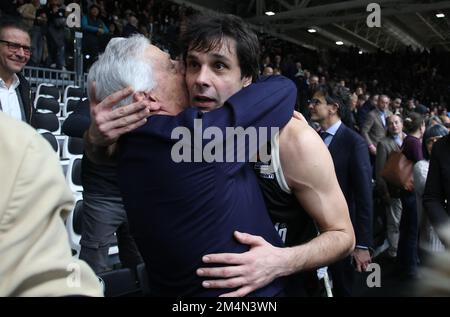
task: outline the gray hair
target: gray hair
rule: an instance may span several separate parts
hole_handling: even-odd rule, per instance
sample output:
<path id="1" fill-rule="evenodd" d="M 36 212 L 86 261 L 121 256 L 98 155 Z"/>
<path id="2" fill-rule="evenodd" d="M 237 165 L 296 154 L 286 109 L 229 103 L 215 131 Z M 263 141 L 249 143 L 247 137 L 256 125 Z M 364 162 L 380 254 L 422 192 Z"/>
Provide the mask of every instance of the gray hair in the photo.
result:
<path id="1" fill-rule="evenodd" d="M 144 59 L 146 49 L 149 47 L 150 43 L 148 39 L 141 35 L 134 35 L 129 38 L 115 38 L 111 39 L 104 52 L 92 66 L 89 72 L 87 80 L 89 96 L 92 100 L 91 87 L 95 80 L 95 100 L 102 101 L 108 96 L 117 91 L 127 87 L 132 87 L 135 92 L 147 92 L 153 90 L 156 86 L 153 72 L 152 61 Z M 130 96 L 122 101 L 116 106 L 121 106 L 129 104 L 133 102 L 133 96 Z"/>

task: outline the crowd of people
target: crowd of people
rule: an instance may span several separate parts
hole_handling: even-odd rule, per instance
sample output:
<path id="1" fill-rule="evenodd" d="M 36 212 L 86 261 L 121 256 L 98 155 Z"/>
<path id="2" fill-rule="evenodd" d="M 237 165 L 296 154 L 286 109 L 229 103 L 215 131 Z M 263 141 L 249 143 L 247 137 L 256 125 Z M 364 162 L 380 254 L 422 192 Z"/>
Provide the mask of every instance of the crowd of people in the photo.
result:
<path id="1" fill-rule="evenodd" d="M 123 265 L 133 267 L 142 262 L 146 264 L 152 295 L 157 296 L 292 296 L 317 294 L 317 269 L 328 266 L 335 296 L 352 296 L 355 274 L 366 270 L 379 243 L 374 242 L 374 221 L 379 214 L 384 219 L 386 239 L 389 245 L 385 255 L 395 261 L 399 276 L 405 279 L 420 279 L 419 268 L 424 259 L 446 252 L 449 208 L 448 200 L 449 116 L 446 106 L 445 80 L 440 72 L 449 65 L 434 65 L 436 52 L 418 53 L 407 51 L 396 56 L 329 52 L 308 70 L 295 54 L 284 54 L 283 49 L 260 44 L 257 37 L 240 18 L 228 15 L 211 15 L 187 19 L 187 8 L 160 1 L 137 2 L 124 9 L 119 2 L 86 1 L 82 25 L 90 55 L 104 53 L 91 65 L 88 78 L 89 102 L 67 119 L 65 131 L 85 137 L 86 150 L 83 160 L 84 199 L 86 203 L 80 257 L 92 268 L 82 267 L 88 288 L 72 291 L 61 286 L 54 294 L 99 295 L 94 275 L 109 269 L 105 259 L 114 232 L 125 238 L 118 246 Z M 34 55 L 33 32 L 37 23 L 50 23 L 52 13 L 61 17 L 61 2 L 52 0 L 42 14 L 38 10 L 29 35 L 26 27 L 16 19 L 3 17 L 0 26 L 0 110 L 19 121 L 34 123 L 29 88 L 19 73 Z M 281 128 L 266 141 L 272 161 L 230 161 L 215 147 L 213 162 L 173 162 L 174 129 L 195 130 L 200 119 L 204 125 L 199 129 L 232 127 Z M 381 176 L 393 152 L 401 152 L 414 166 L 414 188 L 400 188 Z M 70 200 L 62 191 L 60 201 L 43 202 L 42 216 L 52 220 L 52 228 L 45 234 L 61 235 L 62 223 L 57 221 L 70 207 Z M 6 200 L 1 223 L 12 244 L 19 238 L 10 219 L 13 212 L 30 213 L 27 204 L 22 210 L 10 209 Z M 0 284 L 0 294 L 37 294 L 26 289 L 19 278 L 6 285 Z M 19 249 L 2 271 L 20 277 L 22 256 Z M 59 269 L 71 263 L 68 246 L 61 245 L 60 261 L 53 264 Z M 58 67 L 64 67 L 59 46 L 48 57 Z M 168 52 L 184 52 L 185 60 L 173 60 Z M 117 13 L 127 11 L 126 22 L 119 26 Z M 59 254 L 42 252 L 36 255 L 51 259 Z M 256 155 L 256 150 L 248 147 L 249 158 Z M 118 38 L 102 38 L 109 34 L 126 36 Z M 395 73 L 388 67 L 400 67 L 403 71 Z M 23 145 L 36 150 L 34 141 Z M 59 284 L 62 277 L 54 275 L 53 280 Z M 313 56 L 317 53 L 304 51 L 304 56 Z M 182 45 L 175 45 L 180 32 Z M 407 55 L 399 66 L 394 63 Z M 151 44 L 150 39 L 166 51 Z M 37 136 L 28 131 L 29 139 Z M 215 142 L 226 142 L 216 136 Z M 0 119 L 10 124 L 3 114 Z M 34 274 L 40 274 L 45 264 Z"/>
<path id="2" fill-rule="evenodd" d="M 449 102 L 450 81 L 446 75 L 450 70 L 450 63 L 443 52 L 435 49 L 415 51 L 408 47 L 398 50 L 393 54 L 382 51 L 360 54 L 358 47 L 350 47 L 345 50 L 328 50 L 313 51 L 263 34 L 259 34 L 261 49 L 261 74 L 267 66 L 269 73 L 282 74 L 290 79 L 305 80 L 312 74 L 317 75 L 320 83 L 338 83 L 344 80 L 347 87 L 353 91 L 362 90 L 371 94 L 385 93 L 393 98 L 401 98 L 405 107 L 410 99 L 414 99 L 416 103 L 423 105 L 431 111 L 436 108 L 446 108 Z M 33 53 L 29 65 L 63 68 L 71 62 L 66 58 L 73 55 L 73 33 L 64 25 L 65 7 L 71 3 L 81 4 L 82 11 L 81 28 L 83 32 L 83 53 L 86 71 L 97 58 L 112 37 L 127 37 L 133 34 L 142 34 L 164 50 L 175 56 L 180 53 L 179 36 L 185 28 L 188 18 L 196 12 L 192 8 L 176 4 L 170 1 L 152 0 L 138 0 L 125 2 L 108 0 L 50 0 L 46 6 L 37 1 L 19 0 L 21 1 L 3 1 L 0 8 L 1 13 L 20 15 L 31 28 Z"/>

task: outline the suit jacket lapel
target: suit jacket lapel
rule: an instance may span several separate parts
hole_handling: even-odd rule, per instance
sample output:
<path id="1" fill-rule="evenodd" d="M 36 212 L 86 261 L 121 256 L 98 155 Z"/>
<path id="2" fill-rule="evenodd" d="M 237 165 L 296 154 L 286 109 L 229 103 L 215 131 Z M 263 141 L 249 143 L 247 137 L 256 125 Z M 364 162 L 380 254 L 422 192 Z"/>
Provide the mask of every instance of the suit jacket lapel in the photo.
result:
<path id="1" fill-rule="evenodd" d="M 342 139 L 342 135 L 344 132 L 344 127 L 343 123 L 342 123 L 339 128 L 336 132 L 332 139 L 332 140 L 328 148 L 329 148 L 330 153 L 334 154 L 333 155 L 334 157 L 335 152 L 339 150 L 341 147 Z"/>

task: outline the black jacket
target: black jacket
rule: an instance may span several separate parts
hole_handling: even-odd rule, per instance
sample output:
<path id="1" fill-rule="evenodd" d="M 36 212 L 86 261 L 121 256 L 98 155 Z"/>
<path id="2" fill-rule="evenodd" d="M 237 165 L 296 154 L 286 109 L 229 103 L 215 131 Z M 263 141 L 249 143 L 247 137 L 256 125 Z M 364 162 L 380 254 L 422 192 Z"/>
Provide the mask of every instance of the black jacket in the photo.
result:
<path id="1" fill-rule="evenodd" d="M 434 226 L 438 227 L 449 221 L 450 211 L 450 140 L 450 135 L 447 135 L 434 144 L 431 155 L 429 169 L 423 197 L 423 204 L 425 209 L 429 216 L 431 222 Z"/>
<path id="2" fill-rule="evenodd" d="M 31 93 L 29 84 L 25 77 L 20 73 L 17 73 L 18 79 L 19 77 L 20 84 L 16 89 L 18 96 L 21 100 L 21 104 L 23 105 L 23 108 L 25 116 L 25 121 L 29 124 L 31 124 L 33 118 L 34 110 L 35 112 L 34 107 L 32 107 L 31 97 Z"/>

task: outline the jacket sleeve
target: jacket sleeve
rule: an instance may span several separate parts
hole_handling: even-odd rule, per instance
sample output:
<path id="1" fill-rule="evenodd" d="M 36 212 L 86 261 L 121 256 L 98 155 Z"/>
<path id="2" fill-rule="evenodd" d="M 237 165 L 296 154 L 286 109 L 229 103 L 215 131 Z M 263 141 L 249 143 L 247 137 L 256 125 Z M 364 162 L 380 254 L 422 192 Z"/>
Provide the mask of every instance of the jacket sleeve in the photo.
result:
<path id="1" fill-rule="evenodd" d="M 354 153 L 352 161 L 353 167 L 351 172 L 353 191 L 354 189 L 355 209 L 355 226 L 356 246 L 372 247 L 372 235 L 373 203 L 371 181 L 371 168 L 368 150 L 363 138 L 358 137 L 355 141 L 353 153 Z"/>
<path id="2" fill-rule="evenodd" d="M 11 146 L 10 155 L 16 159 L 17 164 L 11 163 L 7 170 L 2 169 L 2 182 L 7 182 L 5 189 L 10 191 L 7 197 L 0 195 L 0 206 L 3 210 L 0 219 L 0 252 L 1 256 L 0 267 L 0 296 L 65 296 L 72 295 L 95 296 L 102 296 L 101 287 L 93 271 L 82 261 L 72 258 L 68 238 L 63 219 L 73 207 L 73 197 L 65 182 L 59 163 L 48 143 L 40 135 L 34 134 L 30 138 L 21 140 L 26 146 Z"/>
<path id="3" fill-rule="evenodd" d="M 241 127 L 245 129 L 251 126 L 256 128 L 263 127 L 284 127 L 292 117 L 295 104 L 297 91 L 294 83 L 290 80 L 282 76 L 269 76 L 241 90 L 230 98 L 224 105 L 224 106 L 206 113 L 194 108 L 190 108 L 184 111 L 175 117 L 165 116 L 153 116 L 149 118 L 149 123 L 145 128 L 146 133 L 166 139 L 171 139 L 171 135 L 174 128 L 179 127 L 185 127 L 194 131 L 194 125 L 198 123 L 193 119 L 201 119 L 202 129 L 213 127 L 220 129 L 225 137 L 225 131 L 227 127 Z"/>
<path id="4" fill-rule="evenodd" d="M 380 175 L 387 161 L 388 157 L 388 151 L 387 146 L 383 143 L 385 142 L 379 142 L 377 146 L 377 152 L 375 166 L 376 183 L 377 191 L 382 195 L 389 195 L 389 191 L 387 185 L 387 184 L 383 177 Z"/>
<path id="5" fill-rule="evenodd" d="M 81 27 L 83 31 L 95 34 L 98 32 L 98 28 L 93 26 L 89 25 L 88 21 L 88 17 L 85 15 L 83 15 L 81 21 Z"/>
<path id="6" fill-rule="evenodd" d="M 444 186 L 441 173 L 443 164 L 448 164 L 448 158 L 443 157 L 440 146 L 446 146 L 445 142 L 440 145 L 438 141 L 433 147 L 431 155 L 429 169 L 423 196 L 423 203 L 425 209 L 433 226 L 437 228 L 444 225 L 445 223 L 449 222 L 449 217 L 444 207 Z"/>
<path id="7" fill-rule="evenodd" d="M 369 133 L 372 128 L 374 124 L 374 120 L 373 116 L 371 112 L 370 111 L 367 115 L 367 117 L 362 127 L 361 132 L 362 135 L 366 141 L 368 146 L 369 145 L 374 144 L 373 140 L 370 138 Z"/>

